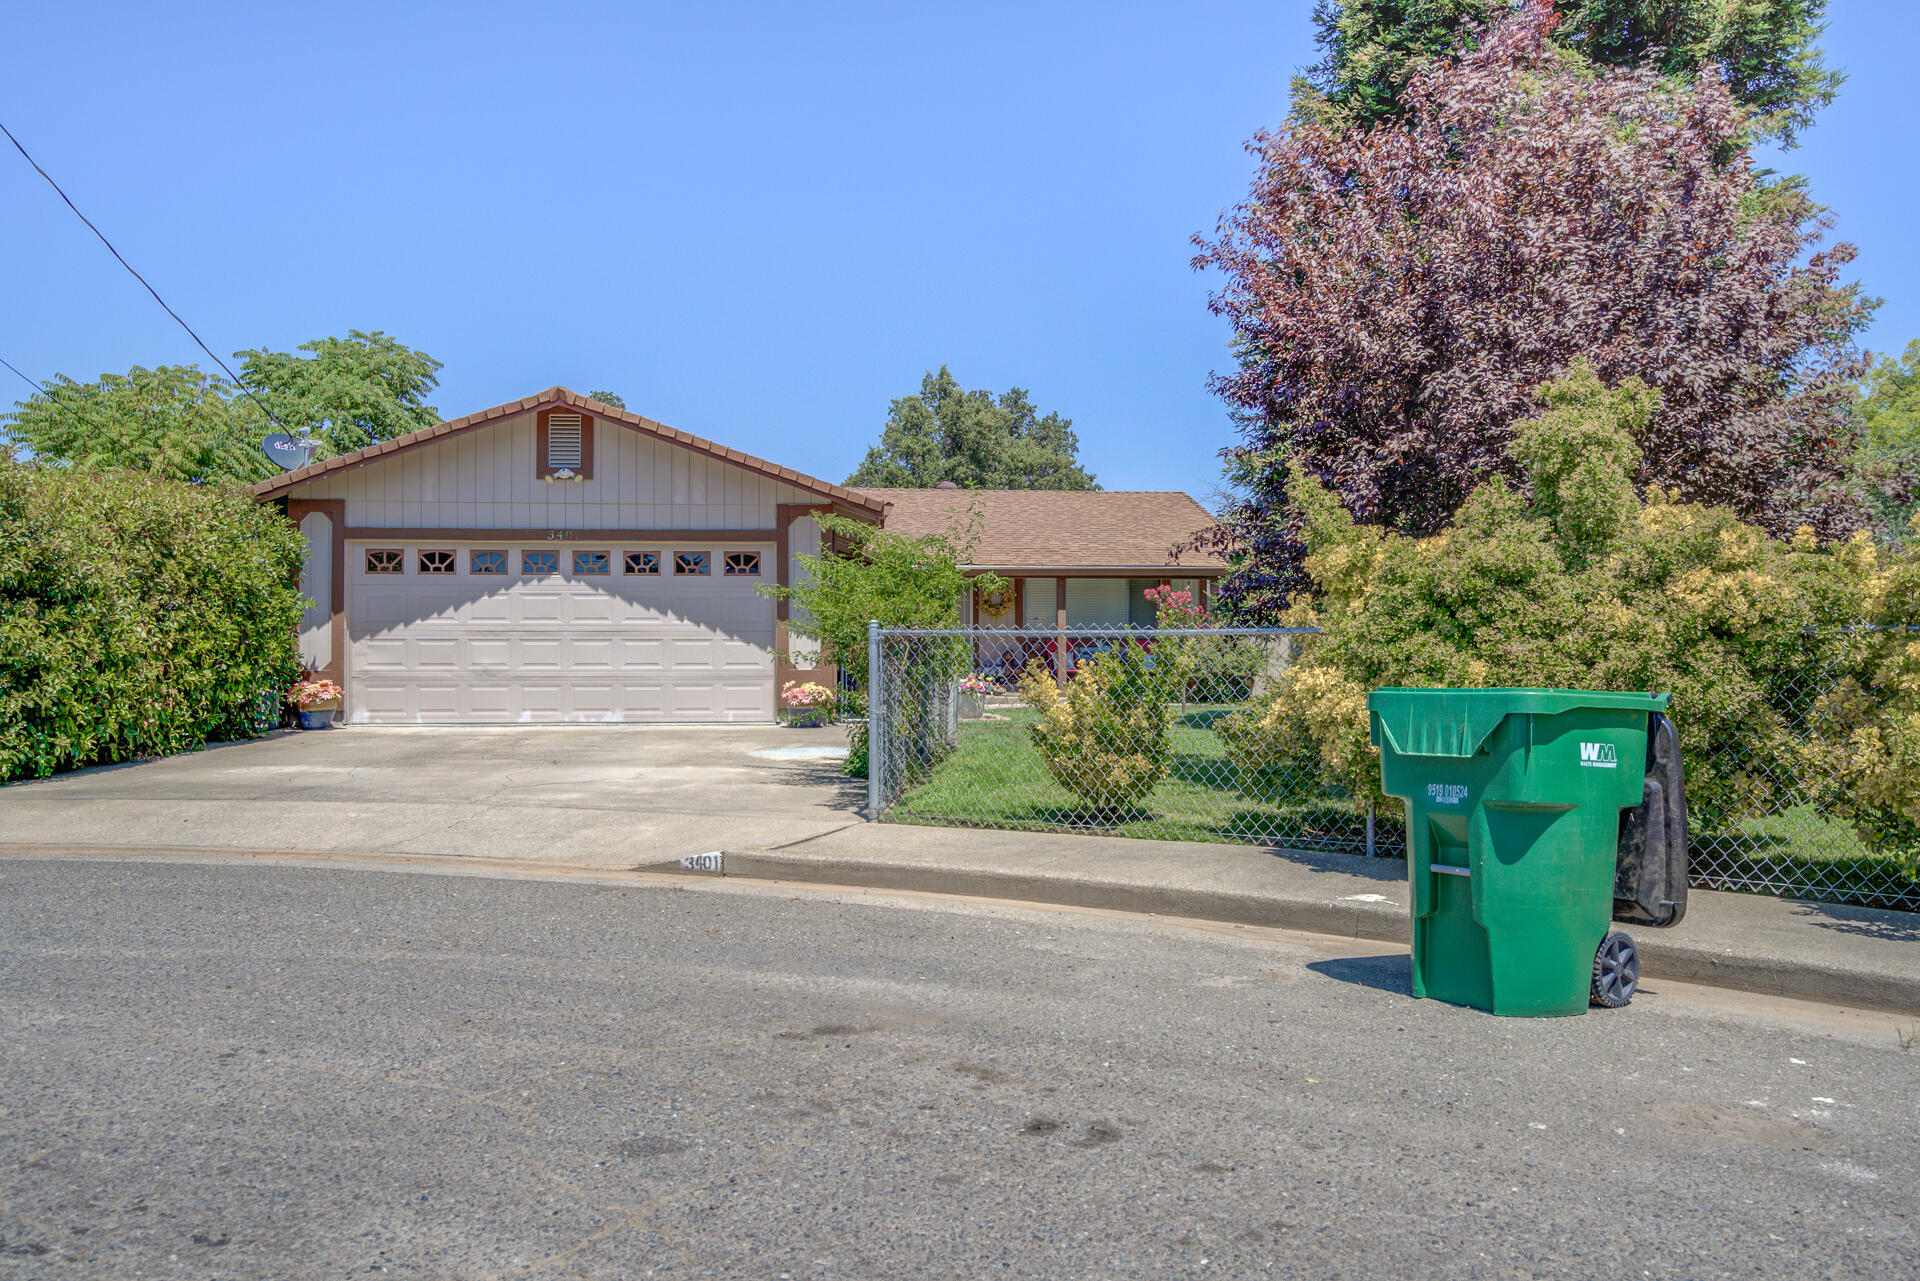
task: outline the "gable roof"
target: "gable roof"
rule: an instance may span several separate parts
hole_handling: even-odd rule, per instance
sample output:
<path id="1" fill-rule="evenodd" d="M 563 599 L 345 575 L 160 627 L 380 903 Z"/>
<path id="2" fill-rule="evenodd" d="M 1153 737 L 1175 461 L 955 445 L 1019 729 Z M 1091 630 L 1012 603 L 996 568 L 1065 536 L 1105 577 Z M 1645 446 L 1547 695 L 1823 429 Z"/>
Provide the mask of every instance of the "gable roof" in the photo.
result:
<path id="1" fill-rule="evenodd" d="M 377 462 L 388 456 L 530 412 L 561 406 L 582 410 L 598 421 L 612 422 L 810 492 L 865 514 L 879 515 L 882 503 L 861 492 L 827 482 L 665 425 L 626 410 L 589 399 L 561 386 L 530 396 L 295 469 L 247 487 L 259 499 L 272 499 L 317 479 Z"/>
<path id="2" fill-rule="evenodd" d="M 1226 571 L 1227 563 L 1214 551 L 1187 551 L 1176 556 L 1173 549 L 1218 522 L 1188 494 L 1175 491 L 1098 491 L 862 488 L 859 493 L 888 503 L 883 529 L 910 534 L 943 533 L 977 507 L 982 515 L 982 533 L 972 555 L 972 567 L 1002 570 L 1132 569 L 1213 574 Z"/>

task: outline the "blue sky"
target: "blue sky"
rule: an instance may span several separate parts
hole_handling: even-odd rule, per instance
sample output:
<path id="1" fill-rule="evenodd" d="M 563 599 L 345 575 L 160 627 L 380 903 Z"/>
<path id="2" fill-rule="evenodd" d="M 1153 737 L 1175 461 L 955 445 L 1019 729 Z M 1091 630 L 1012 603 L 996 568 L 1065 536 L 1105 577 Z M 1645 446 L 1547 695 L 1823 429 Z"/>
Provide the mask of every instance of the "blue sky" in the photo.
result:
<path id="1" fill-rule="evenodd" d="M 634 410 L 835 481 L 877 435 L 888 402 L 944 361 L 967 386 L 1026 386 L 1039 406 L 1074 418 L 1086 463 L 1108 488 L 1183 488 L 1206 500 L 1232 429 L 1205 380 L 1222 363 L 1226 328 L 1206 311 L 1207 279 L 1189 270 L 1189 238 L 1242 195 L 1251 171 L 1243 140 L 1285 116 L 1289 77 L 1312 58 L 1307 0 L 1258 4 L 936 5 L 13 5 L 0 20 L 0 117 L 217 352 L 380 327 L 445 362 L 435 404 L 451 417 L 557 384 L 618 390 Z M 1855 274 L 1885 300 L 1869 345 L 1895 351 L 1920 334 L 1920 254 L 1911 194 L 1920 159 L 1909 85 L 1920 14 L 1898 0 L 1838 0 L 1825 45 L 1850 82 L 1784 167 L 1804 173 L 1861 254 Z M 35 379 L 201 359 L 187 340 L 10 149 L 0 160 L 0 354 Z"/>

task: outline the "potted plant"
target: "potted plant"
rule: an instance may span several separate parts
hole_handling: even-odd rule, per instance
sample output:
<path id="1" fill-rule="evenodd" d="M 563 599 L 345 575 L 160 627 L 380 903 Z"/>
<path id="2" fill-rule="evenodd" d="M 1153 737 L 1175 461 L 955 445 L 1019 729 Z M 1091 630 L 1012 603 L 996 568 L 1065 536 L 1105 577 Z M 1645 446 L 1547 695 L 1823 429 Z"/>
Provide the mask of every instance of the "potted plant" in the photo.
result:
<path id="1" fill-rule="evenodd" d="M 987 697 L 998 690 L 994 679 L 982 674 L 976 673 L 961 679 L 958 683 L 958 717 L 962 720 L 979 720 L 985 718 Z"/>
<path id="2" fill-rule="evenodd" d="M 307 730 L 325 729 L 330 727 L 343 694 L 342 688 L 332 681 L 321 679 L 307 679 L 296 682 L 288 692 L 288 700 L 297 710 L 301 728 Z"/>
<path id="3" fill-rule="evenodd" d="M 785 710 L 785 723 L 792 727 L 818 727 L 828 724 L 836 697 L 832 690 L 813 682 L 788 682 L 781 690 L 781 701 Z"/>

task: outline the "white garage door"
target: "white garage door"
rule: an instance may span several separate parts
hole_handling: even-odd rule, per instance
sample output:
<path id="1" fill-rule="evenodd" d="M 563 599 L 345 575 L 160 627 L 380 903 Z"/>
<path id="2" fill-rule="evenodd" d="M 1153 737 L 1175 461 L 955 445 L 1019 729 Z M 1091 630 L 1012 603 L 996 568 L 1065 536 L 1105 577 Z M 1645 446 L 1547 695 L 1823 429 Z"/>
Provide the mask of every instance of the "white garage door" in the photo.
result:
<path id="1" fill-rule="evenodd" d="M 349 721 L 370 724 L 458 724 L 565 722 L 763 722 L 773 719 L 774 606 L 754 589 L 772 578 L 772 546 L 559 544 L 352 543 L 348 548 Z"/>

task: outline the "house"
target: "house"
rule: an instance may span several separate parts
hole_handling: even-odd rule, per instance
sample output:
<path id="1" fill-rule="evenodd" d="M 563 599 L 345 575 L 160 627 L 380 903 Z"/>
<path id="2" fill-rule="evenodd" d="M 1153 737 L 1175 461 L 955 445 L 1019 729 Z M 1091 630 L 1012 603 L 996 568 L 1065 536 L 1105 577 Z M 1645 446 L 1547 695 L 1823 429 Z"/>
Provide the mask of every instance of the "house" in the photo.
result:
<path id="1" fill-rule="evenodd" d="M 1187 494 L 1174 491 L 963 490 L 944 486 L 932 489 L 863 488 L 857 492 L 884 502 L 883 528 L 909 534 L 940 533 L 978 521 L 968 572 L 991 572 L 1010 588 L 989 596 L 976 590 L 960 603 L 963 625 L 990 630 L 1050 630 L 1055 636 L 975 640 L 976 662 L 1004 676 L 1038 658 L 1057 668 L 1072 667 L 1078 650 L 1099 644 L 1083 633 L 1117 627 L 1151 627 L 1156 610 L 1144 593 L 1160 585 L 1190 592 L 1201 603 L 1229 566 L 1215 551 L 1174 552 L 1215 519 Z"/>
<path id="2" fill-rule="evenodd" d="M 593 722 L 767 722 L 776 716 L 778 686 L 792 679 L 832 679 L 788 633 L 788 607 L 755 591 L 762 583 L 792 584 L 802 556 L 821 547 L 817 514 L 831 512 L 912 532 L 945 525 L 951 507 L 978 504 L 986 521 L 976 559 L 1015 583 L 1014 600 L 967 601 L 968 619 L 989 627 L 1040 618 L 1057 629 L 1139 619 L 1138 593 L 1173 574 L 1199 584 L 1225 571 L 1218 558 L 1168 552 L 1210 518 L 1185 495 L 859 490 L 833 484 L 558 388 L 288 472 L 251 487 L 256 499 L 280 503 L 308 540 L 300 650 L 310 667 L 346 687 L 346 720 L 366 724 Z"/>

